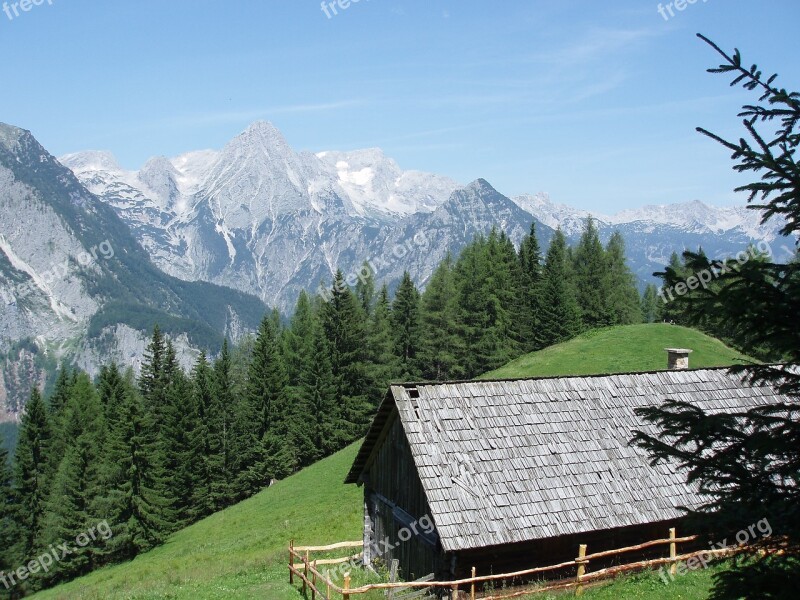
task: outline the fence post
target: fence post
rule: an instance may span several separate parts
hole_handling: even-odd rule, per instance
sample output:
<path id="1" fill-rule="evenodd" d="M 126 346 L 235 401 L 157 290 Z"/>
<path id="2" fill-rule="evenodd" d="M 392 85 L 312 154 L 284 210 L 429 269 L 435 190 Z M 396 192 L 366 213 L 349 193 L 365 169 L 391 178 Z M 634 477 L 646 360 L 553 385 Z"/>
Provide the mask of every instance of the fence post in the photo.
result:
<path id="1" fill-rule="evenodd" d="M 475 582 L 474 580 L 476 576 L 476 568 L 472 566 L 471 572 L 471 576 L 473 580 L 471 583 L 470 598 L 470 600 L 475 600 Z"/>
<path id="2" fill-rule="evenodd" d="M 290 540 L 289 551 L 289 574 L 290 584 L 293 584 L 293 578 L 294 574 L 293 569 L 294 554 L 293 552 L 294 544 L 294 540 Z"/>
<path id="3" fill-rule="evenodd" d="M 583 593 L 583 586 L 580 584 L 586 571 L 586 562 L 585 558 L 587 549 L 587 545 L 582 543 L 579 547 L 579 555 L 576 561 L 578 564 L 577 576 L 576 580 L 578 584 L 576 587 L 576 596 L 581 596 Z"/>
<path id="4" fill-rule="evenodd" d="M 451 600 L 458 600 L 459 594 L 458 588 L 459 588 L 458 584 L 454 584 L 456 585 L 452 586 L 451 593 Z"/>
<path id="5" fill-rule="evenodd" d="M 304 566 L 303 591 L 304 596 L 307 592 L 308 567 L 309 565 L 309 552 L 310 551 L 306 550 L 304 560 L 303 559 Z"/>
<path id="6" fill-rule="evenodd" d="M 350 594 L 348 593 L 349 589 L 350 591 L 351 577 L 349 572 L 345 574 L 344 579 L 343 596 L 343 600 L 350 600 Z"/>
<path id="7" fill-rule="evenodd" d="M 312 600 L 316 600 L 316 593 L 317 579 L 316 575 L 317 569 L 317 560 L 313 561 L 312 578 Z"/>
<path id="8" fill-rule="evenodd" d="M 326 599 L 324 600 L 331 600 L 331 591 L 330 570 L 326 570 L 325 574 L 326 590 Z"/>
<path id="9" fill-rule="evenodd" d="M 677 550 L 675 541 L 671 541 L 669 546 L 671 563 L 670 570 L 671 575 L 675 575 L 677 571 L 677 564 L 675 560 L 677 555 Z M 676 528 L 669 528 L 669 540 L 676 540 Z"/>

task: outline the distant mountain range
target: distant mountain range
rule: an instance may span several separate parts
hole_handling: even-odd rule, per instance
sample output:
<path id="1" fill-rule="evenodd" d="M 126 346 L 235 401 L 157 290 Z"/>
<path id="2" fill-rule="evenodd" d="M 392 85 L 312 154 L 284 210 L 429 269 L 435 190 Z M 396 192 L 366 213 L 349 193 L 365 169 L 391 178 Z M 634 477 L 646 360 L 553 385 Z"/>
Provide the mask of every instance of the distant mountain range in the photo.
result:
<path id="1" fill-rule="evenodd" d="M 295 153 L 275 126 L 258 121 L 220 150 L 193 151 L 175 158 L 154 157 L 138 171 L 126 171 L 108 152 L 80 152 L 55 159 L 26 131 L 0 123 L 0 361 L 0 421 L 16 418 L 29 389 L 63 357 L 94 373 L 102 361 L 139 365 L 151 325 L 157 321 L 176 339 L 185 365 L 192 361 L 200 348 L 216 349 L 224 335 L 235 339 L 254 328 L 268 305 L 289 313 L 301 288 L 313 291 L 330 282 L 337 267 L 353 280 L 366 261 L 378 279 L 395 285 L 406 269 L 422 287 L 448 251 L 456 253 L 476 235 L 497 225 L 518 243 L 535 220 L 543 248 L 559 225 L 575 241 L 589 213 L 553 203 L 544 194 L 508 198 L 481 178 L 464 186 L 444 176 L 402 169 L 378 149 L 345 152 Z M 785 252 L 775 224 L 760 225 L 758 213 L 742 208 L 717 208 L 697 203 L 646 208 L 608 216 L 593 212 L 605 239 L 616 229 L 624 233 L 631 265 L 644 283 L 668 261 L 671 252 L 701 246 L 711 255 L 732 255 L 758 240 L 773 244 L 776 253 Z"/>
<path id="2" fill-rule="evenodd" d="M 124 171 L 109 153 L 85 152 L 60 157 L 88 189 L 114 208 L 161 269 L 181 279 L 209 281 L 255 294 L 268 304 L 290 311 L 299 290 L 316 287 L 320 281 L 329 281 L 337 266 L 349 273 L 357 271 L 364 260 L 404 253 L 376 275 L 395 283 L 406 268 L 422 286 L 447 251 L 456 251 L 476 234 L 498 224 L 517 242 L 536 219 L 544 242 L 548 241 L 554 228 L 561 226 L 572 240 L 577 239 L 589 213 L 553 203 L 544 194 L 506 198 L 482 179 L 465 186 L 445 177 L 416 171 L 403 171 L 379 149 L 346 152 L 296 153 L 271 123 L 256 122 L 220 150 L 191 152 L 172 159 L 153 157 L 139 172 Z M 626 238 L 631 266 L 644 282 L 668 261 L 671 252 L 702 245 L 711 256 L 734 254 L 756 240 L 775 241 L 778 225 L 760 225 L 758 213 L 743 207 L 717 208 L 698 202 L 625 211 L 614 216 L 594 213 L 605 239 L 617 228 Z M 429 245 L 414 242 L 415 237 L 428 239 Z"/>

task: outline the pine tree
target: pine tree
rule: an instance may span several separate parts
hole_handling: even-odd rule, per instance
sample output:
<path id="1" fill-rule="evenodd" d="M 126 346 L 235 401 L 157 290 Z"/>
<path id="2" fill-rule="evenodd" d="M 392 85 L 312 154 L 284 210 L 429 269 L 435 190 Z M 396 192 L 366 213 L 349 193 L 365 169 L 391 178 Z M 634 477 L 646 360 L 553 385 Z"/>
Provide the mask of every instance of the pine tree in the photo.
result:
<path id="1" fill-rule="evenodd" d="M 361 308 L 368 319 L 372 314 L 376 298 L 374 275 L 368 262 L 366 260 L 362 265 L 361 271 L 357 280 L 355 288 L 355 293 Z"/>
<path id="2" fill-rule="evenodd" d="M 400 377 L 405 380 L 418 379 L 417 357 L 419 334 L 419 305 L 420 295 L 408 272 L 404 272 L 401 282 L 397 290 L 392 306 L 392 319 L 395 337 L 395 353 L 399 357 Z"/>
<path id="3" fill-rule="evenodd" d="M 213 380 L 215 388 L 214 399 L 215 403 L 211 411 L 209 422 L 210 443 L 212 450 L 209 460 L 209 467 L 211 475 L 211 499 L 215 510 L 219 510 L 229 505 L 232 501 L 234 477 L 233 466 L 234 419 L 238 394 L 234 388 L 230 349 L 227 338 L 223 344 L 221 352 L 213 367 Z"/>
<path id="4" fill-rule="evenodd" d="M 536 232 L 536 221 L 531 224 L 530 233 L 522 239 L 518 253 L 521 276 L 520 294 L 521 306 L 521 312 L 518 317 L 518 325 L 523 351 L 530 352 L 540 349 L 542 345 L 539 334 L 539 327 L 541 316 L 541 288 L 543 276 L 542 256 Z"/>
<path id="5" fill-rule="evenodd" d="M 62 364 L 57 375 L 53 391 L 47 400 L 48 420 L 51 432 L 51 438 L 49 446 L 49 473 L 54 474 L 65 452 L 69 440 L 64 430 L 64 415 L 69 398 L 77 375 L 77 371 L 71 371 L 66 365 Z"/>
<path id="6" fill-rule="evenodd" d="M 72 384 L 72 379 L 70 369 L 62 363 L 58 371 L 53 391 L 48 400 L 48 409 L 51 417 L 61 414 L 69 398 L 70 388 Z"/>
<path id="7" fill-rule="evenodd" d="M 488 237 L 479 236 L 462 251 L 455 269 L 459 312 L 458 317 L 464 341 L 464 350 L 459 362 L 464 368 L 466 377 L 473 377 L 500 366 L 519 353 L 517 326 L 513 323 L 521 311 L 519 283 L 521 276 L 516 252 L 507 237 L 493 229 Z"/>
<path id="8" fill-rule="evenodd" d="M 301 400 L 306 419 L 302 432 L 301 456 L 303 464 L 310 464 L 327 456 L 339 449 L 345 441 L 342 434 L 341 412 L 336 394 L 336 384 L 330 361 L 328 344 L 321 324 L 317 322 L 312 333 L 312 360 L 308 362 L 302 376 L 301 384 L 302 393 Z"/>
<path id="9" fill-rule="evenodd" d="M 671 323 L 680 324 L 686 324 L 684 305 L 680 296 L 675 293 L 674 286 L 666 277 L 666 273 L 670 274 L 672 282 L 685 280 L 691 273 L 676 252 L 673 252 L 669 262 L 664 273 L 656 273 L 657 276 L 661 276 L 664 281 L 664 285 L 661 289 L 658 294 L 661 305 L 661 314 L 664 320 Z"/>
<path id="10" fill-rule="evenodd" d="M 342 271 L 337 271 L 329 299 L 322 307 L 321 318 L 331 357 L 331 366 L 335 377 L 336 393 L 342 407 L 343 426 L 342 437 L 349 443 L 364 434 L 369 422 L 371 407 L 369 403 L 370 381 L 366 361 L 366 350 L 364 342 L 366 335 L 362 312 L 355 296 L 345 283 Z"/>
<path id="11" fill-rule="evenodd" d="M 367 397 L 370 405 L 377 406 L 383 398 L 391 381 L 400 379 L 400 363 L 395 351 L 395 344 L 392 320 L 391 303 L 389 297 L 388 287 L 384 284 L 378 294 L 369 323 L 366 351 L 366 359 L 368 375 L 368 388 Z"/>
<path id="12" fill-rule="evenodd" d="M 574 253 L 574 267 L 577 289 L 577 299 L 581 310 L 583 329 L 592 329 L 610 325 L 613 321 L 608 302 L 609 289 L 608 263 L 594 220 L 590 217 L 586 221 L 583 233 Z"/>
<path id="13" fill-rule="evenodd" d="M 610 312 L 611 324 L 618 325 L 625 325 L 638 323 L 642 322 L 641 300 L 636 285 L 636 278 L 629 268 L 626 262 L 624 241 L 622 235 L 618 232 L 614 232 L 607 245 L 605 257 L 606 256 L 608 275 L 608 292 L 607 302 Z"/>
<path id="14" fill-rule="evenodd" d="M 41 549 L 74 538 L 101 519 L 94 518 L 91 507 L 101 492 L 99 466 L 103 452 L 106 430 L 103 409 L 96 391 L 86 373 L 79 373 L 75 382 L 71 387 L 69 398 L 63 410 L 63 433 L 68 441 L 63 458 L 59 463 L 50 488 L 43 525 Z M 77 548 L 62 560 L 47 574 L 40 577 L 48 584 L 88 572 L 93 566 L 95 548 L 91 544 Z"/>
<path id="15" fill-rule="evenodd" d="M 487 255 L 488 277 L 483 283 L 487 288 L 487 295 L 490 301 L 487 307 L 489 329 L 484 333 L 482 344 L 485 349 L 483 353 L 490 359 L 483 369 L 490 370 L 500 367 L 519 355 L 520 341 L 518 323 L 524 310 L 520 285 L 522 275 L 516 251 L 511 241 L 504 232 L 493 229 L 488 238 L 486 249 Z"/>
<path id="16" fill-rule="evenodd" d="M 463 345 L 457 362 L 463 367 L 466 378 L 470 378 L 483 373 L 491 362 L 491 357 L 481 352 L 486 348 L 482 341 L 490 327 L 487 309 L 491 301 L 487 285 L 489 268 L 487 263 L 486 240 L 483 236 L 477 236 L 475 240 L 462 250 L 455 267 L 455 275 L 458 303 L 458 319 Z"/>
<path id="17" fill-rule="evenodd" d="M 194 405 L 192 384 L 174 359 L 174 350 L 171 342 L 166 342 L 164 367 L 160 375 L 163 387 L 163 404 L 157 414 L 147 406 L 151 419 L 160 418 L 161 424 L 156 429 L 156 439 L 155 452 L 152 456 L 150 473 L 153 484 L 164 502 L 159 516 L 167 525 L 167 531 L 174 531 L 190 523 L 194 519 L 193 502 L 193 491 L 198 468 L 194 461 L 193 440 L 197 426 L 197 417 Z"/>
<path id="18" fill-rule="evenodd" d="M 434 272 L 421 299 L 420 322 L 419 363 L 422 375 L 426 379 L 441 381 L 457 379 L 464 377 L 464 370 L 458 359 L 463 355 L 463 343 L 458 322 L 458 314 L 457 293 L 453 261 L 449 253 Z"/>
<path id="19" fill-rule="evenodd" d="M 236 455 L 238 476 L 237 487 L 240 496 L 249 496 L 267 485 L 272 478 L 292 471 L 296 466 L 296 449 L 292 447 L 292 424 L 290 420 L 287 396 L 288 377 L 281 353 L 281 343 L 274 319 L 269 315 L 262 320 L 254 346 L 248 373 L 246 396 L 236 417 L 237 425 L 237 451 Z"/>
<path id="20" fill-rule="evenodd" d="M 190 517 L 195 520 L 213 512 L 215 505 L 213 493 L 212 457 L 220 453 L 218 438 L 211 435 L 210 426 L 213 421 L 212 411 L 216 406 L 215 392 L 212 372 L 204 352 L 202 352 L 195 365 L 192 376 L 192 400 L 190 408 L 192 412 L 192 427 L 189 433 L 189 465 L 191 469 L 191 496 Z"/>
<path id="21" fill-rule="evenodd" d="M 646 287 L 641 300 L 641 310 L 643 317 L 643 321 L 646 323 L 654 323 L 661 320 L 661 314 L 662 310 L 661 301 L 658 296 L 658 288 L 653 284 L 648 284 Z"/>
<path id="22" fill-rule="evenodd" d="M 125 392 L 118 410 L 108 412 L 107 421 L 108 434 L 101 466 L 101 481 L 106 493 L 96 500 L 94 512 L 105 517 L 114 535 L 107 542 L 104 552 L 107 561 L 128 559 L 159 544 L 171 525 L 162 518 L 167 506 L 162 486 L 156 479 L 156 467 L 155 463 L 159 445 L 152 414 L 147 408 L 133 381 L 133 376 L 130 370 L 123 379 Z"/>
<path id="23" fill-rule="evenodd" d="M 97 382 L 97 390 L 104 413 L 107 418 L 109 414 L 117 413 L 124 402 L 125 398 L 126 389 L 124 380 L 117 364 L 113 361 L 111 364 L 102 366 Z"/>
<path id="24" fill-rule="evenodd" d="M 544 345 L 552 345 L 570 339 L 579 333 L 581 328 L 580 310 L 576 298 L 576 293 L 572 283 L 572 278 L 570 272 L 570 263 L 567 257 L 566 239 L 559 228 L 552 240 L 548 250 L 545 262 L 542 287 L 542 315 L 540 328 L 541 338 Z"/>
<path id="25" fill-rule="evenodd" d="M 12 551 L 14 543 L 16 506 L 9 455 L 4 445 L 4 441 L 0 434 L 0 574 L 16 568 Z M 1 589 L 0 590 L 0 598 L 5 598 Z"/>
<path id="26" fill-rule="evenodd" d="M 150 342 L 145 350 L 139 383 L 140 390 L 147 407 L 153 414 L 157 428 L 161 421 L 159 412 L 164 405 L 166 392 L 164 371 L 165 365 L 166 343 L 160 328 L 156 323 Z"/>
<path id="27" fill-rule="evenodd" d="M 16 544 L 15 559 L 21 562 L 33 557 L 34 552 L 40 546 L 46 505 L 50 489 L 51 477 L 49 462 L 49 454 L 52 435 L 45 405 L 38 388 L 34 387 L 21 420 L 18 443 L 14 457 L 14 494 L 16 498 L 16 521 L 15 532 Z"/>
<path id="28" fill-rule="evenodd" d="M 303 290 L 299 293 L 294 312 L 284 336 L 284 350 L 288 383 L 291 388 L 298 388 L 300 384 L 301 374 L 311 359 L 312 347 L 312 338 L 316 317 L 315 312 L 308 294 Z"/>

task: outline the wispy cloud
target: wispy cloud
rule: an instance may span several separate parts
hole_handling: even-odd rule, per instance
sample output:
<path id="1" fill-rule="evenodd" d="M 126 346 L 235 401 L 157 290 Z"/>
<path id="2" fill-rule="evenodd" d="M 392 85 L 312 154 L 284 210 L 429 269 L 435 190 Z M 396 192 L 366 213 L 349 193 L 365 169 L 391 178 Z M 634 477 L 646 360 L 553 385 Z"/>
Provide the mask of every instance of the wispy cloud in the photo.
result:
<path id="1" fill-rule="evenodd" d="M 571 42 L 558 48 L 526 56 L 527 61 L 542 63 L 557 67 L 573 67 L 607 60 L 609 56 L 619 51 L 631 48 L 640 42 L 663 34 L 663 31 L 649 28 L 640 29 L 593 29 Z"/>
<path id="2" fill-rule="evenodd" d="M 269 119 L 272 115 L 327 112 L 362 106 L 368 103 L 363 99 L 350 99 L 346 100 L 324 103 L 297 104 L 272 106 L 254 109 L 210 111 L 166 117 L 158 121 L 159 125 L 169 127 L 180 127 L 235 123 L 260 119 Z"/>

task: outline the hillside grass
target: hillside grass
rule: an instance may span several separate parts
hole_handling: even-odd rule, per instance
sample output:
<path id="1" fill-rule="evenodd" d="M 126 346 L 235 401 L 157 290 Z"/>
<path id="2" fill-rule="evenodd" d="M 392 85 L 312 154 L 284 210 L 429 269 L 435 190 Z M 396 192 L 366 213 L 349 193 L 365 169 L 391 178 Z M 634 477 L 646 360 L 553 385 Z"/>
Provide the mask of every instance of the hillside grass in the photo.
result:
<path id="1" fill-rule="evenodd" d="M 71 582 L 32 596 L 38 599 L 69 599 L 73 598 L 149 600 L 164 599 L 208 600 L 224 598 L 271 600 L 299 600 L 300 594 L 288 584 L 288 542 L 294 538 L 298 545 L 322 545 L 334 542 L 360 540 L 363 521 L 362 490 L 353 485 L 344 485 L 343 481 L 356 455 L 358 444 L 354 444 L 334 455 L 265 490 L 253 497 L 203 520 L 172 535 L 165 544 L 126 563 L 105 568 Z"/>
<path id="2" fill-rule="evenodd" d="M 294 539 L 298 545 L 318 545 L 360 539 L 363 524 L 362 489 L 342 483 L 355 457 L 359 444 L 355 444 L 248 499 L 172 535 L 165 544 L 128 563 L 108 567 L 34 596 L 38 599 L 187 600 L 237 599 L 296 600 L 303 598 L 297 587 L 288 584 L 288 541 Z M 745 357 L 717 341 L 691 329 L 661 324 L 611 328 L 593 332 L 566 343 L 521 358 L 485 377 L 507 377 L 560 375 L 653 370 L 662 369 L 666 363 L 665 346 L 691 347 L 693 367 L 731 365 Z M 655 573 L 632 575 L 585 590 L 584 598 L 595 600 L 626 598 L 645 600 L 705 600 L 711 591 L 713 574 L 725 567 L 714 567 L 687 574 L 666 585 Z M 354 572 L 354 585 L 376 580 L 364 573 Z M 570 597 L 567 593 L 530 596 L 538 600 Z M 378 591 L 368 596 L 357 596 L 353 600 L 370 600 L 384 597 Z"/>
<path id="3" fill-rule="evenodd" d="M 664 349 L 668 347 L 688 348 L 693 350 L 689 359 L 691 368 L 700 368 L 730 366 L 750 359 L 737 351 L 726 346 L 720 341 L 696 330 L 680 326 L 659 323 L 611 327 L 591 331 L 571 340 L 521 357 L 496 370 L 483 375 L 481 379 L 492 379 L 603 374 L 663 370 L 667 365 L 667 355 Z"/>

